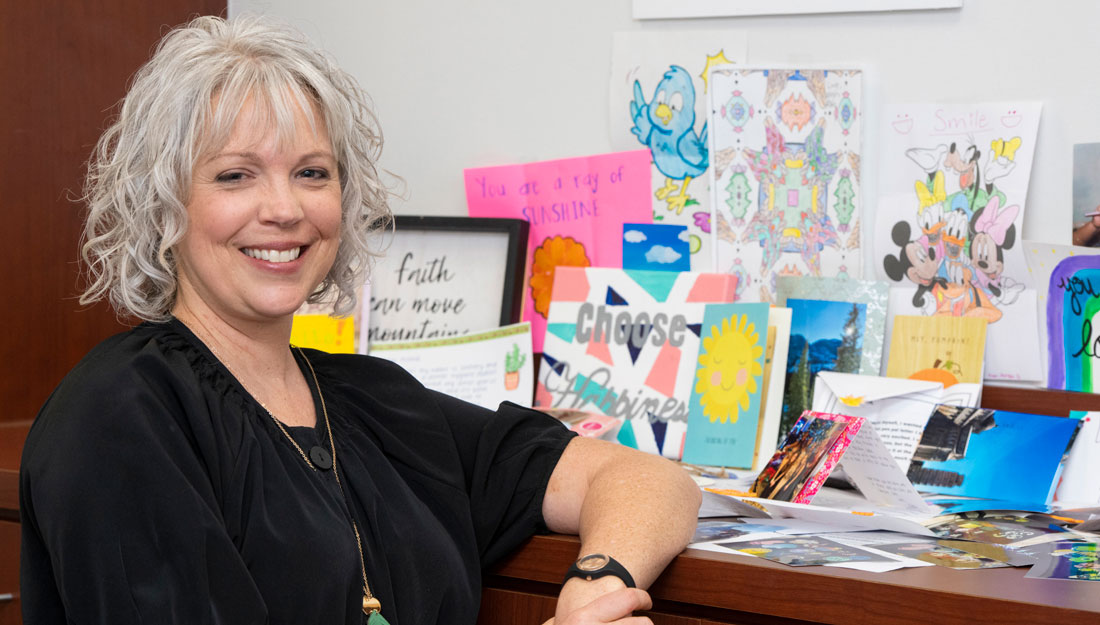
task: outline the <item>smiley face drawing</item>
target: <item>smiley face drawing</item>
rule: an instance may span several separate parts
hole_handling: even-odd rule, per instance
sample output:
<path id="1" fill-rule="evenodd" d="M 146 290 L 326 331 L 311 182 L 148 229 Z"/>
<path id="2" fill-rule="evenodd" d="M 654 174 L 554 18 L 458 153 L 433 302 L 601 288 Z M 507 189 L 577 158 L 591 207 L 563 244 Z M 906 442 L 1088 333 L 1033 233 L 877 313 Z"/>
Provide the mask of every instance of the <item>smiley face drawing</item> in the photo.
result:
<path id="1" fill-rule="evenodd" d="M 908 134 L 912 130 L 914 123 L 913 119 L 906 113 L 896 115 L 896 119 L 891 124 L 895 131 L 899 134 Z"/>
<path id="2" fill-rule="evenodd" d="M 711 422 L 736 423 L 742 411 L 748 410 L 750 403 L 750 395 L 758 391 L 758 381 L 762 375 L 761 361 L 764 349 L 760 341 L 760 334 L 746 316 L 734 316 L 722 320 L 721 327 L 711 325 L 710 335 L 704 338 L 696 375 L 695 391 L 700 394 L 705 416 L 709 417 Z"/>
<path id="3" fill-rule="evenodd" d="M 1014 128 L 1020 125 L 1023 121 L 1023 117 L 1016 109 L 1011 109 L 1001 116 L 1001 121 L 1004 127 L 1009 128 Z"/>

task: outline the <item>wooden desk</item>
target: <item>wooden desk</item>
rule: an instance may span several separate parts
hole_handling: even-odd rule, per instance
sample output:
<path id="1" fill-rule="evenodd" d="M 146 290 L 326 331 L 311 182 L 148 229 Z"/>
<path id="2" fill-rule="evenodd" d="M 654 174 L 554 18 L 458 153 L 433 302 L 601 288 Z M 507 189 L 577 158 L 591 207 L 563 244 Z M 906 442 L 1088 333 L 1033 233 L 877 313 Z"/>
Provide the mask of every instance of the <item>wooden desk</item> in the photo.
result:
<path id="1" fill-rule="evenodd" d="M 690 549 L 675 560 L 651 589 L 655 604 L 651 617 L 656 625 L 806 625 L 814 623 L 865 625 L 1032 625 L 1036 623 L 1100 623 L 1100 583 L 1023 578 L 1027 569 L 952 570 L 936 566 L 877 574 L 823 567 L 790 567 L 760 559 Z M 551 535 L 532 538 L 521 550 L 486 576 L 480 625 L 508 625 L 539 623 L 553 616 L 554 601 L 562 576 L 576 556 L 579 545 L 575 537 Z M 1043 390 L 985 386 L 981 406 L 1003 410 L 1067 416 L 1071 409 L 1100 411 L 1100 395 Z"/>
<path id="2" fill-rule="evenodd" d="M 1033 625 L 1037 623 L 1100 623 L 1100 585 L 1093 582 L 1037 579 L 1024 579 L 1025 569 L 954 570 L 940 567 L 908 569 L 879 574 L 824 567 L 793 567 L 739 555 L 687 549 L 669 567 L 650 590 L 655 604 L 651 617 L 656 625 L 793 625 L 797 624 L 892 625 Z M 563 575 L 577 555 L 578 539 L 570 536 L 551 535 L 534 537 L 522 549 L 485 576 L 482 613 L 477 625 L 537 624 L 553 616 L 554 599 Z"/>

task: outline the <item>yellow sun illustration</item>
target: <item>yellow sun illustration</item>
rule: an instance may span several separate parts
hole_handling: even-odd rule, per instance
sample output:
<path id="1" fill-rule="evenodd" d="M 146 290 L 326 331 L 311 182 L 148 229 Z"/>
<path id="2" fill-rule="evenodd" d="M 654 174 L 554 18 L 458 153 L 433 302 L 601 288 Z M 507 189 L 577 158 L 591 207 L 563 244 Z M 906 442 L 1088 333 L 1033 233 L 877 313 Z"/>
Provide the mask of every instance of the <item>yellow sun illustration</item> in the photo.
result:
<path id="1" fill-rule="evenodd" d="M 700 394 L 705 416 L 709 417 L 711 422 L 736 423 L 741 411 L 748 410 L 751 394 L 757 392 L 757 382 L 762 374 L 761 362 L 763 351 L 756 328 L 744 315 L 736 315 L 722 320 L 721 329 L 715 324 L 710 328 L 710 335 L 704 338 L 697 371 L 695 391 Z"/>

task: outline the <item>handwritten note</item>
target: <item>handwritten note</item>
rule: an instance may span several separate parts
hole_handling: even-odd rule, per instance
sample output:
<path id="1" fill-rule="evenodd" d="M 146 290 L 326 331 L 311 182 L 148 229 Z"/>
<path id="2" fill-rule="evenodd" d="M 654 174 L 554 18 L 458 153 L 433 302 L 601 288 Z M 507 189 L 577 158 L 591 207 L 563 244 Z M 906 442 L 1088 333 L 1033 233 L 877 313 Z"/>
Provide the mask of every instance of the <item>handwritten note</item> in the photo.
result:
<path id="1" fill-rule="evenodd" d="M 529 324 L 521 323 L 461 336 L 417 341 L 393 342 L 376 342 L 371 344 L 371 354 L 400 364 L 427 387 L 494 410 L 504 400 L 530 407 L 533 394 L 534 374 Z"/>
<path id="2" fill-rule="evenodd" d="M 621 235 L 623 222 L 651 222 L 650 175 L 650 153 L 646 150 L 633 151 L 515 165 L 468 169 L 464 172 L 468 211 L 471 217 L 508 217 L 526 219 L 531 225 L 524 289 L 524 320 L 531 321 L 535 351 L 541 352 L 555 267 L 560 265 L 622 267 Z"/>

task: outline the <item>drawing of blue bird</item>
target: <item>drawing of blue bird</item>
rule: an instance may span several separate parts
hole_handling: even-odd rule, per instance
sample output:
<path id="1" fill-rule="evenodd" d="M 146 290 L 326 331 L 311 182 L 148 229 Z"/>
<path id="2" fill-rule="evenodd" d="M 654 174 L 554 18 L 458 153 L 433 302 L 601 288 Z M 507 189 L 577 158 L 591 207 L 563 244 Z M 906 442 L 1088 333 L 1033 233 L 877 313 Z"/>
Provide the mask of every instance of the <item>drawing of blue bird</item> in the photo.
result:
<path id="1" fill-rule="evenodd" d="M 640 83 L 636 80 L 633 87 L 634 98 L 630 105 L 630 112 L 634 125 L 631 130 L 643 145 L 649 147 L 655 165 L 666 178 L 666 184 L 654 194 L 668 203 L 668 209 L 680 214 L 686 205 L 698 202 L 689 197 L 686 191 L 691 180 L 705 172 L 708 166 L 707 129 L 705 121 L 700 134 L 695 134 L 695 92 L 691 76 L 684 68 L 672 64 L 655 88 L 653 97 L 646 103 Z M 678 194 L 673 195 L 679 181 L 683 181 Z"/>

